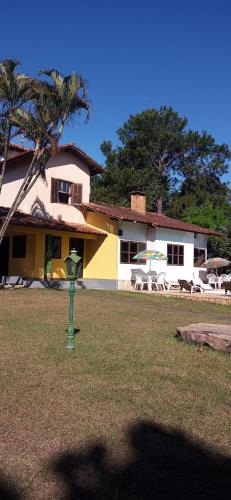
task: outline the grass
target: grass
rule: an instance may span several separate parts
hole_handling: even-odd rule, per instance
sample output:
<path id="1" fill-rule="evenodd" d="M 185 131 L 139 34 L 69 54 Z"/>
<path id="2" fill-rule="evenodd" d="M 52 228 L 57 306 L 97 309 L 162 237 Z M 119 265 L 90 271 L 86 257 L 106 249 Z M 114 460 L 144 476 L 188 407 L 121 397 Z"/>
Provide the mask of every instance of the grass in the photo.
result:
<path id="1" fill-rule="evenodd" d="M 5 290 L 0 292 L 1 394 L 0 404 L 1 456 L 0 498 L 15 499 L 23 498 L 50 499 L 111 499 L 141 499 L 228 498 L 228 475 L 230 443 L 230 354 L 205 349 L 201 354 L 194 346 L 177 341 L 174 336 L 177 327 L 194 322 L 231 323 L 231 309 L 226 306 L 162 297 L 121 292 L 87 291 L 78 292 L 76 307 L 76 325 L 81 329 L 76 338 L 76 349 L 72 351 L 65 350 L 65 332 L 67 317 L 68 293 L 51 290 Z"/>

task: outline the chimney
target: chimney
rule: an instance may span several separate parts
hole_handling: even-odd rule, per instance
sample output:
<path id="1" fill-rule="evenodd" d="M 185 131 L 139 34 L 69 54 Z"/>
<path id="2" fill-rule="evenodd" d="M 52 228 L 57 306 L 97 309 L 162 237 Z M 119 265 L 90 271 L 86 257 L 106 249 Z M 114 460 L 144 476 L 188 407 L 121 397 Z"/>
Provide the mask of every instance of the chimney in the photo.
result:
<path id="1" fill-rule="evenodd" d="M 146 213 L 146 195 L 144 192 L 140 191 L 135 191 L 131 192 L 131 210 L 144 214 Z"/>

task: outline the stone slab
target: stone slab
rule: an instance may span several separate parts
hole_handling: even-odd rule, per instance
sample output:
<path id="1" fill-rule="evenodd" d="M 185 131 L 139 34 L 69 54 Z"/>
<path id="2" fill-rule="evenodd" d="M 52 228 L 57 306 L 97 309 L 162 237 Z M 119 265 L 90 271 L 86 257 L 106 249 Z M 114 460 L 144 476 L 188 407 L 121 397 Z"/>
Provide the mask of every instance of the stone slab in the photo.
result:
<path id="1" fill-rule="evenodd" d="M 231 352 L 231 325 L 212 324 L 200 323 L 195 324 L 191 324 L 177 329 L 177 334 L 183 341 L 197 344 L 201 346 L 203 345 L 207 345 L 214 349 L 229 352 Z"/>

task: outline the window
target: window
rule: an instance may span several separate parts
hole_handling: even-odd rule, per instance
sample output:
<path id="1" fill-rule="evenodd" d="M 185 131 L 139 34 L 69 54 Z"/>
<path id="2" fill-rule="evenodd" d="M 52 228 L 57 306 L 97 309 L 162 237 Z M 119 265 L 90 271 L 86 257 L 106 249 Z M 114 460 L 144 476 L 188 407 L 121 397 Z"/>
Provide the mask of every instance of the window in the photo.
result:
<path id="1" fill-rule="evenodd" d="M 194 267 L 200 267 L 200 266 L 206 259 L 206 249 L 196 248 L 194 248 Z"/>
<path id="2" fill-rule="evenodd" d="M 55 259 L 61 259 L 61 237 L 46 235 L 46 260 Z"/>
<path id="3" fill-rule="evenodd" d="M 69 204 L 69 200 L 71 195 L 71 183 L 66 181 L 60 180 L 58 182 L 58 202 L 60 203 Z"/>
<path id="4" fill-rule="evenodd" d="M 167 261 L 168 265 L 184 266 L 184 246 L 182 245 L 176 245 L 168 244 L 167 247 Z"/>
<path id="5" fill-rule="evenodd" d="M 18 236 L 13 236 L 13 240 L 12 257 L 15 258 L 25 258 L 26 256 L 26 235 L 22 235 Z"/>
<path id="6" fill-rule="evenodd" d="M 121 239 L 120 246 L 120 262 L 123 263 L 132 263 L 145 264 L 147 261 L 142 259 L 138 260 L 133 260 L 133 257 L 141 251 L 146 250 L 146 243 L 141 242 L 127 241 L 122 241 Z"/>
<path id="7" fill-rule="evenodd" d="M 52 178 L 51 181 L 51 203 L 73 204 L 71 205 L 82 203 L 82 184 L 73 183 L 64 180 Z"/>

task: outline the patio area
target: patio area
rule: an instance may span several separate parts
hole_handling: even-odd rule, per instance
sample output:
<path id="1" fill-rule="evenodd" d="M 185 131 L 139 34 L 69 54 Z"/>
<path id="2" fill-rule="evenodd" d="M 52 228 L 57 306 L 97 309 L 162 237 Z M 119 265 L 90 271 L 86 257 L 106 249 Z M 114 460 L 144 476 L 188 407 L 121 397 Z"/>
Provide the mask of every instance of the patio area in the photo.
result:
<path id="1" fill-rule="evenodd" d="M 167 297 L 174 297 L 183 299 L 196 301 L 203 302 L 208 302 L 226 305 L 231 305 L 231 294 L 225 294 L 225 289 L 215 289 L 211 291 L 200 293 L 201 292 L 190 293 L 186 291 L 181 292 L 179 289 L 177 291 L 176 289 L 164 290 L 163 289 L 158 291 L 156 290 L 149 291 L 146 289 L 139 293 L 147 293 L 152 295 L 154 294 L 163 295 Z"/>
<path id="2" fill-rule="evenodd" d="M 211 302 L 221 304 L 230 305 L 231 301 L 231 274 L 225 274 L 209 273 L 202 269 L 198 268 L 198 270 L 194 270 L 192 278 L 187 277 L 171 280 L 166 272 L 162 272 L 150 271 L 146 273 L 141 269 L 132 269 L 131 282 L 133 286 L 133 290 L 146 293 L 153 294 L 157 293 L 165 296 L 181 298 L 188 300 L 207 302 Z"/>

